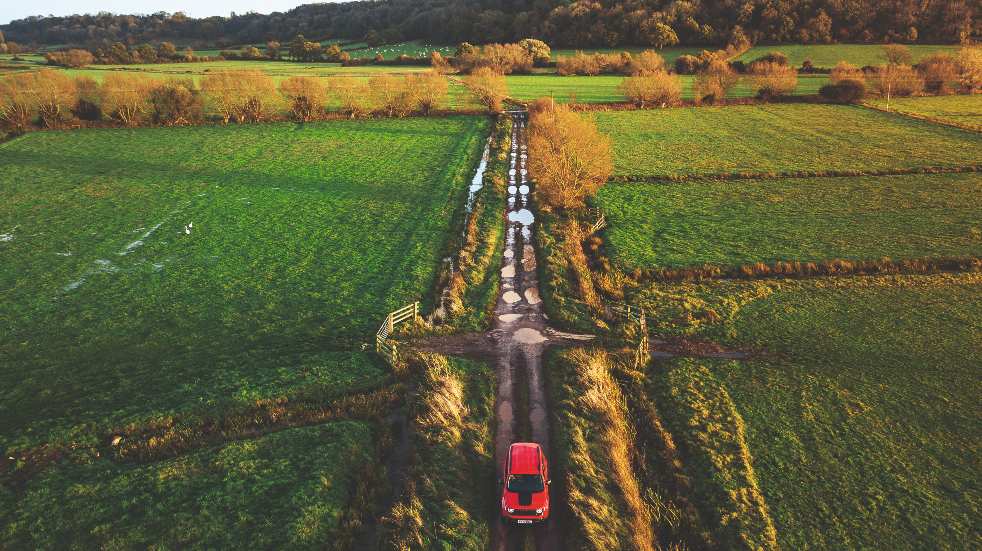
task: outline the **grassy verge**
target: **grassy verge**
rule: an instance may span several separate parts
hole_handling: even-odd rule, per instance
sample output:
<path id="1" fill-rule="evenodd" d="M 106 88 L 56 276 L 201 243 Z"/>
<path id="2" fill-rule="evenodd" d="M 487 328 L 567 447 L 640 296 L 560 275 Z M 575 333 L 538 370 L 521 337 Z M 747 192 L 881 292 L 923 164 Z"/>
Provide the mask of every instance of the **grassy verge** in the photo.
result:
<path id="1" fill-rule="evenodd" d="M 463 549 L 476 551 L 486 549 L 489 543 L 488 520 L 495 502 L 492 430 L 494 390 L 493 373 L 487 364 L 426 354 L 414 359 L 411 367 L 420 379 L 412 409 L 412 462 L 403 494 L 384 519 L 386 544 L 395 549 Z"/>
<path id="2" fill-rule="evenodd" d="M 297 549 L 345 549 L 367 505 L 365 489 L 375 474 L 368 466 L 373 462 L 373 429 L 361 422 L 337 422 L 319 426 L 287 430 L 251 440 L 236 442 L 149 465 L 119 465 L 102 459 L 80 465 L 67 465 L 43 474 L 28 484 L 14 509 L 5 509 L 0 538 L 9 548 L 180 548 L 184 547 L 223 548 L 287 547 Z"/>
<path id="3" fill-rule="evenodd" d="M 688 470 L 694 478 L 693 486 L 699 508 L 706 519 L 712 523 L 715 541 L 724 549 L 778 549 L 777 534 L 753 469 L 753 461 L 746 442 L 744 423 L 727 391 L 706 368 L 691 360 L 678 360 L 666 365 L 655 364 L 654 369 L 663 370 L 653 381 L 654 394 L 661 404 L 668 427 L 677 438 Z"/>
<path id="4" fill-rule="evenodd" d="M 536 242 L 538 256 L 537 263 L 544 307 L 552 322 L 570 330 L 589 331 L 598 328 L 594 318 L 601 304 L 581 241 L 585 237 L 582 223 L 574 218 L 543 211 L 537 214 Z"/>

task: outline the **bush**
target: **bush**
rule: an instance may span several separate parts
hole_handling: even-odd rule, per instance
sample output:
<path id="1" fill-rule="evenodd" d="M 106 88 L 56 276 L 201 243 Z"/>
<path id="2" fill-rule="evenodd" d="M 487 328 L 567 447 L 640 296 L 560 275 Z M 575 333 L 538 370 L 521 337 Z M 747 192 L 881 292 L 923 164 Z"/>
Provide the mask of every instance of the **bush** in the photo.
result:
<path id="1" fill-rule="evenodd" d="M 464 82 L 475 95 L 479 101 L 491 111 L 500 111 L 502 108 L 503 101 L 507 95 L 507 83 L 503 75 L 488 68 L 481 68 L 476 70 L 464 79 Z"/>
<path id="2" fill-rule="evenodd" d="M 389 116 L 405 116 L 412 112 L 413 108 L 412 98 L 408 91 L 405 78 L 399 76 L 387 74 L 379 74 L 370 78 L 368 82 L 373 107 L 383 111 Z"/>
<path id="3" fill-rule="evenodd" d="M 167 126 L 186 125 L 199 120 L 202 115 L 202 104 L 200 96 L 195 91 L 193 81 L 173 79 L 164 82 L 153 88 L 148 95 L 153 122 Z"/>
<path id="4" fill-rule="evenodd" d="M 698 57 L 689 54 L 685 54 L 678 57 L 675 62 L 675 67 L 676 73 L 686 75 L 694 74 L 702 68 L 702 63 Z"/>
<path id="5" fill-rule="evenodd" d="M 924 87 L 928 92 L 941 95 L 954 93 L 959 79 L 959 65 L 955 58 L 947 54 L 933 54 L 922 60 L 918 66 L 918 70 L 924 81 Z"/>
<path id="6" fill-rule="evenodd" d="M 830 80 L 832 84 L 837 84 L 843 81 L 852 81 L 865 82 L 865 73 L 861 70 L 845 61 L 840 61 L 832 70 L 830 74 Z"/>
<path id="7" fill-rule="evenodd" d="M 958 62 L 960 73 L 959 81 L 962 87 L 970 94 L 982 89 L 982 47 L 974 46 L 976 47 L 967 46 L 960 49 L 958 56 Z"/>
<path id="8" fill-rule="evenodd" d="M 857 102 L 863 99 L 866 90 L 865 85 L 862 81 L 852 80 L 840 80 L 839 82 L 823 86 L 820 90 L 820 95 L 825 98 L 831 101 L 844 104 Z"/>
<path id="9" fill-rule="evenodd" d="M 201 82 L 201 89 L 207 99 L 220 114 L 226 124 L 233 118 L 239 123 L 263 121 L 268 116 L 270 111 L 280 102 L 274 82 L 266 73 L 256 70 L 246 71 L 222 71 L 206 75 Z"/>
<path id="10" fill-rule="evenodd" d="M 797 74 L 793 67 L 774 62 L 756 62 L 751 65 L 751 72 L 753 76 L 753 84 L 757 97 L 765 99 L 791 94 L 797 88 Z"/>
<path id="11" fill-rule="evenodd" d="M 632 74 L 648 74 L 660 72 L 665 72 L 665 63 L 663 58 L 658 54 L 651 50 L 645 50 L 638 55 L 633 64 L 632 69 Z"/>
<path id="12" fill-rule="evenodd" d="M 678 76 L 661 71 L 652 73 L 641 73 L 635 76 L 625 78 L 619 87 L 620 91 L 632 102 L 641 107 L 647 104 L 676 105 L 681 102 L 681 85 Z"/>
<path id="13" fill-rule="evenodd" d="M 518 42 L 518 46 L 522 47 L 529 55 L 532 59 L 534 65 L 540 67 L 547 66 L 551 59 L 551 48 L 544 42 L 540 40 L 530 38 L 526 38 Z"/>
<path id="14" fill-rule="evenodd" d="M 48 64 L 62 66 L 72 68 L 78 68 L 90 65 L 95 61 L 94 55 L 90 51 L 79 49 L 70 49 L 66 51 L 50 52 L 44 55 Z"/>
<path id="15" fill-rule="evenodd" d="M 774 64 L 782 66 L 788 66 L 789 62 L 787 57 L 784 53 L 777 51 L 772 51 L 765 55 L 757 58 L 751 62 L 751 67 L 755 64 Z"/>
<path id="16" fill-rule="evenodd" d="M 446 77 L 436 72 L 412 74 L 406 77 L 406 85 L 412 100 L 413 108 L 418 110 L 425 115 L 435 110 L 446 106 L 448 102 L 448 82 Z"/>
<path id="17" fill-rule="evenodd" d="M 289 105 L 291 116 L 299 122 L 305 122 L 320 117 L 323 112 L 327 95 L 325 87 L 319 79 L 311 77 L 293 76 L 281 82 L 279 88 L 280 92 Z"/>
<path id="18" fill-rule="evenodd" d="M 583 206 L 587 197 L 592 196 L 608 179 L 613 169 L 610 138 L 600 133 L 592 120 L 573 113 L 565 106 L 555 106 L 550 109 L 539 111 L 532 115 L 528 130 L 529 152 L 529 169 L 536 184 L 538 195 L 546 206 L 561 209 L 577 208 Z"/>
<path id="19" fill-rule="evenodd" d="M 454 59 L 454 65 L 460 72 L 469 73 L 481 68 L 488 68 L 495 72 L 503 75 L 515 73 L 530 73 L 533 66 L 533 57 L 526 49 L 517 44 L 489 44 L 478 50 L 468 44 L 466 49 L 463 44 Z"/>
<path id="20" fill-rule="evenodd" d="M 0 79 L 0 122 L 17 132 L 22 132 L 30 125 L 37 112 L 37 99 L 34 93 L 35 85 L 35 76 L 31 73 L 15 73 Z"/>
<path id="21" fill-rule="evenodd" d="M 924 81 L 912 67 L 905 65 L 890 64 L 878 68 L 874 74 L 873 81 L 875 88 L 880 94 L 888 99 L 895 96 L 906 97 L 920 93 L 924 88 Z"/>
<path id="22" fill-rule="evenodd" d="M 562 56 L 557 61 L 557 73 L 562 76 L 575 75 L 591 76 L 600 74 L 600 66 L 599 61 L 596 56 L 584 54 L 582 51 L 578 51 L 571 57 Z"/>
<path id="23" fill-rule="evenodd" d="M 130 74 L 113 72 L 105 76 L 102 83 L 101 91 L 103 112 L 130 127 L 139 124 L 149 110 L 149 100 L 150 82 L 145 78 Z"/>
<path id="24" fill-rule="evenodd" d="M 35 73 L 35 93 L 37 97 L 37 108 L 42 124 L 49 128 L 58 128 L 71 118 L 71 110 L 75 106 L 78 96 L 76 82 L 62 71 L 45 69 Z"/>
<path id="25" fill-rule="evenodd" d="M 694 85 L 694 90 L 696 101 L 714 103 L 725 98 L 731 89 L 736 85 L 740 78 L 732 68 L 723 60 L 714 59 L 702 70 L 698 72 Z"/>

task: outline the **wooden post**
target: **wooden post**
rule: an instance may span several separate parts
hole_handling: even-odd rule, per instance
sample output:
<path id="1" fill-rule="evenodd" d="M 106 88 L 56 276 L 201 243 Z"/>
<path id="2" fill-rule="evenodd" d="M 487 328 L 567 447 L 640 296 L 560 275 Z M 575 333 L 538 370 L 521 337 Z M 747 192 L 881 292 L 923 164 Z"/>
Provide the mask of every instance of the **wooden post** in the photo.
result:
<path id="1" fill-rule="evenodd" d="M 421 304 L 417 301 L 413 303 L 414 309 L 414 323 L 417 323 L 419 320 L 419 304 Z"/>
<path id="2" fill-rule="evenodd" d="M 394 331 L 394 323 L 392 314 L 390 313 L 387 317 L 387 331 L 389 335 L 392 335 Z"/>

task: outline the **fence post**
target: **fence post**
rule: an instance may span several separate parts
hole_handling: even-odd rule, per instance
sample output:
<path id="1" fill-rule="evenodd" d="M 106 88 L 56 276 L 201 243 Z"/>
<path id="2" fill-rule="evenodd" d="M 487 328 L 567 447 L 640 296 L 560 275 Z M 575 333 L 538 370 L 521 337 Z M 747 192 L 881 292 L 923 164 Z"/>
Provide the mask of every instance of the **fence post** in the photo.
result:
<path id="1" fill-rule="evenodd" d="M 420 302 L 416 301 L 413 306 L 414 306 L 414 323 L 417 323 L 419 320 L 419 308 Z"/>
<path id="2" fill-rule="evenodd" d="M 387 322 L 386 320 L 387 326 L 387 331 L 390 336 L 394 333 L 394 323 L 392 314 L 390 313 L 387 317 Z"/>

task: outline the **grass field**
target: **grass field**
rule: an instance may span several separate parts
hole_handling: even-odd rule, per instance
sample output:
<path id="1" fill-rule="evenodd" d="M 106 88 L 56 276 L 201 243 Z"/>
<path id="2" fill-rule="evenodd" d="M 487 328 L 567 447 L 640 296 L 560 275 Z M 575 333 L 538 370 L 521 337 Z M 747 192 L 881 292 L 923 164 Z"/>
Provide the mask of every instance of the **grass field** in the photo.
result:
<path id="1" fill-rule="evenodd" d="M 416 58 L 428 58 L 432 51 L 438 51 L 444 56 L 452 56 L 456 50 L 456 46 L 447 46 L 433 45 L 418 41 L 410 41 L 401 43 L 377 46 L 373 47 L 361 44 L 362 47 L 352 47 L 350 46 L 345 48 L 353 58 L 374 58 L 377 54 L 381 53 L 385 59 L 389 60 L 397 58 L 401 55 L 405 55 Z"/>
<path id="2" fill-rule="evenodd" d="M 748 62 L 774 51 L 779 51 L 788 56 L 789 64 L 795 67 L 800 67 L 805 60 L 811 60 L 815 67 L 826 68 L 833 68 L 838 62 L 843 60 L 860 67 L 868 65 L 881 65 L 886 63 L 883 53 L 883 46 L 878 44 L 847 44 L 807 45 L 794 44 L 790 45 L 765 45 L 755 46 L 736 59 Z M 954 45 L 908 45 L 915 63 L 925 56 L 938 53 L 956 54 L 960 46 Z"/>
<path id="3" fill-rule="evenodd" d="M 775 522 L 782 548 L 820 548 L 963 549 L 972 547 L 978 536 L 976 519 L 979 500 L 976 459 L 980 428 L 978 365 L 982 365 L 982 274 L 777 280 L 652 286 L 639 296 L 661 334 L 687 335 L 757 351 L 748 361 L 697 360 L 727 390 L 746 425 L 747 440 L 761 488 Z M 672 386 L 664 386 L 657 396 L 670 401 Z M 719 316 L 711 323 L 702 314 L 711 309 Z"/>
<path id="4" fill-rule="evenodd" d="M 804 105 L 772 105 L 593 113 L 599 129 L 611 137 L 614 151 L 615 177 L 635 178 L 711 175 L 737 173 L 784 173 L 913 169 L 920 167 L 978 165 L 981 161 L 982 135 L 862 108 L 808 104 Z"/>
<path id="5" fill-rule="evenodd" d="M 0 347 L 0 447 L 15 448 L 52 440 L 84 440 L 114 425 L 203 410 L 217 411 L 280 396 L 326 397 L 378 384 L 388 373 L 371 353 L 361 351 L 387 311 L 427 296 L 449 234 L 449 218 L 462 202 L 488 126 L 483 118 L 454 117 L 347 122 L 33 133 L 0 146 L 0 326 L 4 327 Z"/>
<path id="6" fill-rule="evenodd" d="M 919 97 L 913 98 L 894 98 L 888 103 L 884 100 L 869 100 L 870 104 L 880 108 L 894 110 L 900 113 L 907 114 L 917 117 L 926 117 L 961 126 L 982 130 L 982 95 L 953 95 L 951 96 Z"/>
<path id="7" fill-rule="evenodd" d="M 596 201 L 608 217 L 607 252 L 618 265 L 627 269 L 650 266 L 685 267 L 707 263 L 728 266 L 774 261 L 873 260 L 885 257 L 908 258 L 982 256 L 982 175 L 964 174 L 746 180 L 648 184 L 610 184 L 601 189 Z"/>
<path id="8" fill-rule="evenodd" d="M 542 97 L 551 97 L 560 102 L 570 102 L 574 100 L 579 103 L 614 103 L 625 102 L 627 98 L 617 89 L 624 77 L 613 75 L 585 76 L 561 76 L 553 74 L 538 74 L 536 75 L 509 75 L 507 79 L 510 95 L 517 99 L 529 101 Z M 826 75 L 801 75 L 798 80 L 797 95 L 808 95 L 817 94 L 819 89 L 829 82 Z M 752 97 L 754 93 L 749 82 L 745 80 L 733 89 L 728 97 L 733 98 Z M 694 99 L 693 91 L 694 77 L 690 75 L 680 75 L 683 99 Z"/>
<path id="9" fill-rule="evenodd" d="M 703 48 L 695 47 L 671 47 L 660 49 L 648 47 L 622 47 L 620 48 L 566 48 L 552 49 L 551 56 L 553 61 L 557 61 L 559 57 L 570 57 L 581 51 L 587 54 L 601 53 L 608 54 L 619 54 L 626 51 L 636 55 L 642 51 L 653 50 L 665 59 L 666 65 L 672 66 L 677 58 L 686 54 L 698 56 L 703 50 Z"/>
<path id="10" fill-rule="evenodd" d="M 245 441 L 236 442 L 147 465 L 117 464 L 102 460 L 90 464 L 66 466 L 40 475 L 28 484 L 16 506 L 0 514 L 0 540 L 5 548 L 41 549 L 230 548 L 271 548 L 322 549 L 331 544 L 344 546 L 342 534 L 350 502 L 364 472 L 365 463 L 372 460 L 374 432 L 364 423 L 343 421 L 314 427 L 290 429 Z"/>

